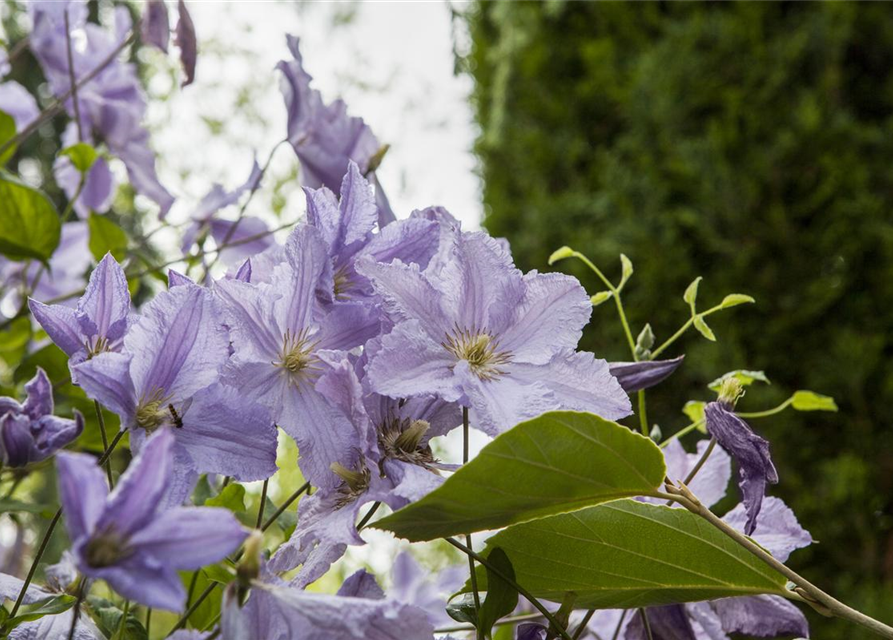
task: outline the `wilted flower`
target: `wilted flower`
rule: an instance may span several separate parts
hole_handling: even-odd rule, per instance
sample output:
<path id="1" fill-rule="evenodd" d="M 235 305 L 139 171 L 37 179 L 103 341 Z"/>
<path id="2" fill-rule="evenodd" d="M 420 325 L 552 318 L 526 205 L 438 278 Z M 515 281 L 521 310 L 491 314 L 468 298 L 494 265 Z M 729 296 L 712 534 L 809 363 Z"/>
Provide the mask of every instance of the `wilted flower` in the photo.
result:
<path id="1" fill-rule="evenodd" d="M 631 362 L 616 362 L 608 364 L 611 375 L 615 376 L 623 389 L 629 394 L 655 386 L 670 376 L 682 363 L 684 356 L 680 356 L 674 359 L 666 360 Z"/>
<path id="2" fill-rule="evenodd" d="M 184 0 L 178 0 L 178 22 L 176 28 L 176 43 L 180 51 L 180 59 L 184 74 L 184 78 L 181 84 L 182 88 L 194 82 L 197 59 L 197 39 L 194 25 Z"/>
<path id="3" fill-rule="evenodd" d="M 708 431 L 717 441 L 738 463 L 739 485 L 748 516 L 744 530 L 747 535 L 752 534 L 759 514 L 767 483 L 776 484 L 779 478 L 769 453 L 769 442 L 754 433 L 747 423 L 734 413 L 735 404 L 742 391 L 741 383 L 733 376 L 723 381 L 718 400 L 705 406 L 706 427 Z"/>
<path id="4" fill-rule="evenodd" d="M 630 401 L 604 361 L 575 349 L 592 309 L 588 296 L 576 279 L 558 274 L 520 273 L 499 243 L 483 233 L 454 233 L 446 256 L 424 271 L 395 261 L 389 265 L 362 260 L 356 269 L 371 280 L 394 329 L 382 338 L 382 350 L 371 358 L 368 372 L 372 388 L 380 393 L 397 398 L 431 394 L 471 408 L 474 425 L 493 436 L 525 420 L 555 409 L 590 411 L 611 420 L 630 414 Z"/>
<path id="5" fill-rule="evenodd" d="M 179 611 L 185 603 L 186 593 L 177 570 L 193 570 L 217 562 L 236 549 L 248 534 L 229 510 L 219 508 L 197 507 L 176 507 L 164 510 L 165 499 L 173 480 L 174 436 L 166 427 L 150 438 L 120 480 L 114 491 L 109 493 L 105 475 L 92 456 L 66 453 L 58 457 L 59 489 L 74 557 L 79 570 L 88 577 L 105 580 L 120 595 L 146 606 Z"/>
<path id="6" fill-rule="evenodd" d="M 75 410 L 73 420 L 53 416 L 54 404 L 52 386 L 45 373 L 40 367 L 34 377 L 24 386 L 28 397 L 21 406 L 14 398 L 0 397 L 0 458 L 4 466 L 19 467 L 46 459 L 79 436 L 84 426 L 83 416 Z"/>
<path id="7" fill-rule="evenodd" d="M 143 42 L 154 46 L 166 53 L 168 51 L 168 47 L 170 36 L 170 22 L 166 2 L 163 0 L 148 0 L 146 6 L 142 22 L 142 38 Z"/>
<path id="8" fill-rule="evenodd" d="M 73 368 L 79 383 L 89 395 L 120 416 L 122 428 L 130 429 L 131 443 L 138 450 L 149 434 L 163 427 L 173 427 L 178 452 L 184 459 L 177 472 L 184 473 L 189 469 L 202 473 L 219 473 L 247 481 L 267 478 L 275 472 L 276 432 L 265 408 L 245 399 L 239 391 L 217 383 L 219 369 L 229 357 L 229 340 L 219 303 L 207 289 L 188 283 L 158 294 L 153 301 L 143 307 L 141 315 L 125 336 L 121 353 L 104 352 Z"/>

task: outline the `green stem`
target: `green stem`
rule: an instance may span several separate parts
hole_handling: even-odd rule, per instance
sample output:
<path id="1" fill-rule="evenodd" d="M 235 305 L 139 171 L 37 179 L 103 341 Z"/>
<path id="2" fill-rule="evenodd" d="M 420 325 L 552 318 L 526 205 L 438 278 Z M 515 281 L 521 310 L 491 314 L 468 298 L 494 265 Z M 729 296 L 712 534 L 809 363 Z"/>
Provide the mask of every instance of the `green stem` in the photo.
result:
<path id="1" fill-rule="evenodd" d="M 114 636 L 115 640 L 124 640 L 125 636 L 126 624 L 127 624 L 126 620 L 129 613 L 130 603 L 130 599 L 125 600 L 124 607 L 122 612 L 122 616 L 119 623 L 118 628 Z"/>
<path id="2" fill-rule="evenodd" d="M 73 640 L 78 620 L 79 619 L 81 606 L 85 596 L 86 586 L 87 580 L 86 576 L 82 576 L 80 582 L 77 593 L 77 598 L 74 607 L 72 621 L 68 635 L 68 640 Z"/>
<path id="3" fill-rule="evenodd" d="M 357 526 L 357 532 L 363 529 L 375 513 L 378 510 L 382 503 L 377 500 L 373 505 L 367 512 L 361 520 Z"/>
<path id="4" fill-rule="evenodd" d="M 776 407 L 767 410 L 755 412 L 736 412 L 736 415 L 743 418 L 759 418 L 768 417 L 779 413 L 783 411 L 792 404 L 794 398 L 789 398 Z"/>
<path id="5" fill-rule="evenodd" d="M 600 269 L 583 254 L 574 250 L 572 255 L 586 264 L 599 278 L 607 288 L 611 291 L 617 310 L 628 344 L 633 355 L 634 360 L 638 361 L 635 350 L 635 344 L 621 299 L 620 290 L 602 273 Z"/>
<path id="6" fill-rule="evenodd" d="M 94 405 L 104 450 L 108 449 L 108 442 L 106 428 L 101 406 L 97 400 L 94 400 Z M 114 488 L 114 484 L 113 480 L 110 460 L 107 460 L 105 465 L 108 481 L 110 488 Z"/>
<path id="7" fill-rule="evenodd" d="M 194 603 L 193 602 L 171 630 L 168 635 L 169 636 L 185 626 L 191 616 L 210 594 L 215 590 L 219 583 L 214 582 L 205 589 L 198 597 Z"/>
<path id="8" fill-rule="evenodd" d="M 572 637 L 573 640 L 578 640 L 582 634 L 585 630 L 588 624 L 595 612 L 595 609 L 590 609 L 586 614 L 576 630 Z"/>
<path id="9" fill-rule="evenodd" d="M 37 567 L 44 553 L 56 526 L 62 515 L 62 508 L 60 507 L 56 512 L 46 531 L 30 567 L 26 578 L 10 613 L 8 619 L 14 618 L 22 604 L 23 600 L 36 572 Z"/>
<path id="10" fill-rule="evenodd" d="M 647 640 L 653 640 L 653 636 L 649 620 L 648 619 L 645 608 L 639 608 L 638 611 L 641 617 Z"/>
<path id="11" fill-rule="evenodd" d="M 147 637 L 151 639 L 151 623 L 152 613 L 153 609 L 151 607 L 147 609 L 146 613 L 145 628 Z"/>
<path id="12" fill-rule="evenodd" d="M 468 559 L 475 614 L 475 619 L 479 618 L 478 617 L 481 604 L 473 556 L 468 554 Z M 469 457 L 469 409 L 463 406 L 463 465 L 467 464 Z M 465 536 L 467 549 L 472 549 L 472 539 L 470 534 Z M 479 638 L 482 632 L 478 630 L 477 634 Z"/>
<path id="13" fill-rule="evenodd" d="M 611 640 L 617 640 L 620 632 L 628 610 L 623 610 L 623 611 L 612 636 Z"/>
<path id="14" fill-rule="evenodd" d="M 637 394 L 638 398 L 638 402 L 640 425 L 641 432 L 644 436 L 649 437 L 650 431 L 648 424 L 645 391 L 640 389 Z"/>
<path id="15" fill-rule="evenodd" d="M 450 544 L 460 550 L 498 576 L 516 590 L 521 595 L 525 598 L 550 622 L 552 626 L 564 640 L 572 640 L 567 631 L 551 613 L 531 594 L 527 590 L 496 567 L 489 563 L 487 559 L 481 556 L 468 547 L 451 538 L 443 538 Z"/>
<path id="16" fill-rule="evenodd" d="M 265 479 L 263 483 L 262 493 L 258 510 L 255 528 L 260 529 L 263 523 L 263 519 L 268 489 L 268 483 L 269 479 Z"/>
<path id="17" fill-rule="evenodd" d="M 707 310 L 691 316 L 682 326 L 682 327 L 661 345 L 651 353 L 651 359 L 655 359 L 659 355 L 684 334 L 693 324 L 697 316 L 703 318 L 723 309 L 721 303 Z"/>
<path id="18" fill-rule="evenodd" d="M 503 618 L 494 623 L 494 626 L 502 626 L 531 620 L 542 619 L 543 615 L 540 613 L 533 613 L 529 614 L 523 614 L 515 616 L 511 616 Z M 449 633 L 465 631 L 471 631 L 477 629 L 473 626 L 466 623 L 447 627 L 441 627 L 434 630 L 435 634 Z"/>
<path id="19" fill-rule="evenodd" d="M 265 532 L 291 504 L 295 501 L 305 492 L 310 488 L 310 482 L 305 482 L 302 486 L 291 495 L 263 525 L 260 529 Z"/>
<path id="20" fill-rule="evenodd" d="M 684 484 L 689 485 L 704 465 L 714 449 L 717 443 L 716 437 L 711 437 L 710 441 L 704 453 L 691 471 L 684 480 Z"/>

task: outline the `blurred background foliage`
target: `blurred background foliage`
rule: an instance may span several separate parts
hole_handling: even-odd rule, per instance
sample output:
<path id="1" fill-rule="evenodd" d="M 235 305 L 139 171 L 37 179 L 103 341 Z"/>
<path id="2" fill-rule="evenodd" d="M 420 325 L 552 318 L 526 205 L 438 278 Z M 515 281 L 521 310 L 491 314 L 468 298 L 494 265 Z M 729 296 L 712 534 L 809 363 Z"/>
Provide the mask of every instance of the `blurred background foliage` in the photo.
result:
<path id="1" fill-rule="evenodd" d="M 752 389 L 740 407 L 747 411 L 774 406 L 799 387 L 835 396 L 841 410 L 838 414 L 787 412 L 753 424 L 770 442 L 782 482 L 770 491 L 788 502 L 819 543 L 792 556 L 793 566 L 865 612 L 888 617 L 893 597 L 893 374 L 888 360 L 893 350 L 893 15 L 890 5 L 867 3 L 477 3 L 467 15 L 473 46 L 461 63 L 477 82 L 473 100 L 480 131 L 476 149 L 484 182 L 485 228 L 509 240 L 521 269 L 545 268 L 550 252 L 568 243 L 619 280 L 621 251 L 631 258 L 637 271 L 624 293 L 634 334 L 650 321 L 660 344 L 689 316 L 681 292 L 696 275 L 704 275 L 700 294 L 705 308 L 731 291 L 753 295 L 758 303 L 710 318 L 720 344 L 714 346 L 692 331 L 665 355 L 687 354 L 684 366 L 670 381 L 649 395 L 649 416 L 669 434 L 688 422 L 679 410 L 686 398 L 710 399 L 704 385 L 731 368 L 764 369 L 774 384 Z M 584 346 L 611 360 L 630 359 L 611 303 L 595 308 Z M 814 638 L 863 637 L 857 629 L 813 615 Z M 604 287 L 579 265 L 561 263 L 561 269 L 574 270 L 592 294 Z"/>

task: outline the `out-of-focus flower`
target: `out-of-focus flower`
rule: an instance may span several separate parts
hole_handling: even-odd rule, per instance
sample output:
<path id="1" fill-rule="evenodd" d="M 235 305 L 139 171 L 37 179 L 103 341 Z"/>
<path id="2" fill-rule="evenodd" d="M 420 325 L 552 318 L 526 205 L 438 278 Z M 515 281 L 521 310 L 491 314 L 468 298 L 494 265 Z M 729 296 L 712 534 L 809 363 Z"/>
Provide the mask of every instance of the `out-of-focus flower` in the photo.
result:
<path id="1" fill-rule="evenodd" d="M 178 21 L 176 29 L 176 43 L 180 51 L 180 58 L 184 73 L 184 78 L 181 84 L 182 88 L 194 82 L 197 59 L 197 40 L 195 27 L 184 0 L 178 0 Z"/>
<path id="2" fill-rule="evenodd" d="M 739 487 L 742 494 L 742 501 L 749 517 L 743 531 L 748 535 L 753 533 L 765 493 L 766 485 L 778 483 L 778 475 L 770 456 L 768 441 L 754 433 L 747 423 L 734 413 L 735 404 L 742 391 L 741 383 L 733 376 L 723 381 L 718 400 L 707 404 L 705 408 L 706 426 L 708 433 L 738 462 Z"/>
<path id="3" fill-rule="evenodd" d="M 266 410 L 255 403 L 246 400 L 240 392 L 217 383 L 218 371 L 229 356 L 229 340 L 219 303 L 207 289 L 188 283 L 160 293 L 143 308 L 141 316 L 125 335 L 122 352 L 104 352 L 74 367 L 79 383 L 89 395 L 120 416 L 122 428 L 130 429 L 131 443 L 138 451 L 149 434 L 163 427 L 173 427 L 179 457 L 178 473 L 186 473 L 190 468 L 199 473 L 217 473 L 248 481 L 266 478 L 275 473 L 276 432 Z"/>
<path id="4" fill-rule="evenodd" d="M 106 159 L 99 155 L 87 173 L 83 187 L 74 205 L 74 210 L 81 219 L 86 218 L 90 212 L 103 213 L 108 210 L 115 194 L 116 182 Z M 67 156 L 59 155 L 54 162 L 53 169 L 56 181 L 65 193 L 67 198 L 71 199 L 76 196 L 82 179 L 81 173 L 74 166 Z M 77 134 L 75 125 L 71 122 L 62 136 L 64 148 L 77 143 Z"/>
<path id="5" fill-rule="evenodd" d="M 174 436 L 167 427 L 151 437 L 120 480 L 114 491 L 109 493 L 104 474 L 93 457 L 82 454 L 60 454 L 58 459 L 59 489 L 75 562 L 84 575 L 105 581 L 121 595 L 146 606 L 179 611 L 185 603 L 186 593 L 177 570 L 194 570 L 220 560 L 239 546 L 248 534 L 229 510 L 219 508 L 197 507 L 177 507 L 163 510 L 163 499 L 172 481 Z"/>
<path id="6" fill-rule="evenodd" d="M 17 131 L 21 131 L 37 118 L 39 114 L 39 109 L 33 96 L 21 85 L 14 81 L 8 81 L 0 84 L 0 110 L 9 115 L 14 119 Z"/>
<path id="7" fill-rule="evenodd" d="M 19 404 L 14 398 L 0 397 L 0 454 L 4 466 L 19 467 L 46 459 L 57 451 L 77 438 L 83 430 L 84 425 L 83 416 L 75 410 L 73 420 L 53 416 L 54 404 L 52 386 L 44 371 L 38 367 L 35 376 L 24 386 L 28 397 L 23 404 Z"/>
<path id="8" fill-rule="evenodd" d="M 142 22 L 142 38 L 145 43 L 150 44 L 167 53 L 170 37 L 170 25 L 169 16 L 165 0 L 148 0 L 146 6 Z"/>
<path id="9" fill-rule="evenodd" d="M 298 156 L 302 169 L 301 178 L 304 185 L 313 188 L 324 186 L 338 195 L 350 160 L 354 161 L 364 176 L 374 171 L 373 161 L 383 148 L 363 118 L 348 116 L 346 103 L 339 99 L 326 106 L 318 90 L 310 88 L 311 76 L 304 70 L 298 38 L 287 35 L 287 44 L 294 59 L 290 61 L 283 60 L 276 67 L 284 74 L 280 86 L 285 100 L 288 120 L 288 139 Z M 375 181 L 381 228 L 394 220 L 394 214 L 376 178 Z"/>
<path id="10" fill-rule="evenodd" d="M 371 385 L 377 392 L 397 398 L 431 394 L 471 408 L 474 425 L 492 436 L 544 412 L 560 409 L 589 411 L 611 420 L 627 416 L 631 410 L 629 398 L 608 370 L 607 362 L 575 349 L 592 309 L 589 299 L 578 280 L 561 274 L 520 273 L 499 243 L 483 233 L 454 233 L 446 254 L 426 270 L 397 261 L 385 264 L 362 260 L 356 269 L 371 280 L 394 329 L 382 338 L 382 350 L 372 358 L 368 369 Z"/>
<path id="11" fill-rule="evenodd" d="M 450 566 L 433 575 L 418 564 L 409 551 L 403 551 L 396 557 L 392 569 L 392 586 L 390 590 L 390 596 L 401 602 L 419 607 L 427 613 L 430 622 L 436 626 L 450 625 L 451 618 L 446 614 L 445 609 L 449 597 L 463 585 L 467 577 L 467 568 L 460 565 Z"/>
<path id="12" fill-rule="evenodd" d="M 629 394 L 655 386 L 670 376 L 682 363 L 684 356 L 680 356 L 674 359 L 666 360 L 631 362 L 618 362 L 610 363 L 609 368 L 611 374 L 616 377 L 623 389 Z"/>
<path id="13" fill-rule="evenodd" d="M 78 301 L 75 309 L 62 305 L 48 305 L 33 299 L 28 300 L 33 315 L 56 345 L 68 355 L 72 367 L 101 353 L 109 351 L 116 352 L 121 350 L 124 336 L 132 323 L 131 310 L 131 301 L 126 277 L 121 267 L 111 254 L 106 254 L 92 273 L 83 296 Z"/>

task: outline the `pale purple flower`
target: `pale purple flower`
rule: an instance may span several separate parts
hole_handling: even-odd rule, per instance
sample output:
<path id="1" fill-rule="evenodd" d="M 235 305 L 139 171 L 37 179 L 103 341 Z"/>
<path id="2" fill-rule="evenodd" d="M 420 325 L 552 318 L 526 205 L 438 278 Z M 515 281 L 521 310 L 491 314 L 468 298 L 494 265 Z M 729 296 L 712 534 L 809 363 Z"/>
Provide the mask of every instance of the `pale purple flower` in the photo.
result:
<path id="1" fill-rule="evenodd" d="M 170 610 L 181 610 L 185 603 L 186 593 L 177 570 L 193 570 L 217 562 L 236 549 L 248 534 L 229 510 L 218 508 L 196 507 L 176 507 L 163 510 L 163 499 L 172 481 L 175 439 L 170 429 L 165 428 L 150 438 L 121 478 L 113 492 L 109 493 L 104 473 L 93 457 L 83 454 L 61 454 L 58 459 L 59 488 L 73 554 L 79 570 L 88 577 L 105 580 L 120 595 L 147 606 Z"/>
<path id="2" fill-rule="evenodd" d="M 731 475 L 731 460 L 728 454 L 720 448 L 714 448 L 711 454 L 688 486 L 705 506 L 712 506 L 725 496 Z M 698 442 L 696 452 L 688 453 L 677 438 L 673 438 L 662 447 L 667 469 L 666 475 L 672 482 L 685 481 L 705 452 L 709 445 L 708 441 L 703 439 Z M 666 500 L 644 497 L 639 500 L 656 504 L 665 504 Z M 681 507 L 676 502 L 673 507 Z"/>
<path id="3" fill-rule="evenodd" d="M 313 188 L 325 186 L 338 195 L 350 161 L 356 162 L 363 176 L 370 172 L 370 162 L 381 149 L 381 145 L 370 128 L 361 118 L 349 116 L 344 102 L 339 99 L 326 106 L 318 90 L 310 88 L 311 76 L 304 70 L 298 38 L 288 35 L 286 41 L 294 59 L 290 61 L 283 60 L 277 66 L 283 75 L 280 87 L 285 100 L 288 120 L 288 137 L 301 163 L 301 180 L 305 186 Z M 374 177 L 381 228 L 394 220 L 394 215 L 377 179 Z"/>
<path id="4" fill-rule="evenodd" d="M 392 570 L 392 586 L 389 594 L 397 601 L 416 606 L 424 610 L 433 626 L 449 625 L 452 619 L 446 614 L 445 609 L 450 596 L 461 588 L 467 578 L 467 567 L 460 565 L 453 565 L 438 572 L 433 575 L 418 564 L 409 551 L 403 551 L 395 558 Z"/>
<path id="5" fill-rule="evenodd" d="M 178 0 L 178 22 L 176 28 L 176 44 L 180 51 L 180 58 L 184 73 L 184 78 L 181 83 L 181 87 L 189 86 L 194 81 L 197 58 L 197 40 L 195 27 L 184 0 Z"/>
<path id="6" fill-rule="evenodd" d="M 440 258 L 425 270 L 396 261 L 388 265 L 364 259 L 356 269 L 371 280 L 394 329 L 382 338 L 382 350 L 370 360 L 368 373 L 372 387 L 381 394 L 399 398 L 420 395 L 435 395 L 471 408 L 474 426 L 494 436 L 518 423 L 554 409 L 589 411 L 614 421 L 631 413 L 629 398 L 609 371 L 607 363 L 590 353 L 574 351 L 592 311 L 590 300 L 577 280 L 561 274 L 521 274 L 501 245 L 484 233 L 454 233 L 447 260 Z"/>
<path id="7" fill-rule="evenodd" d="M 160 183 L 155 170 L 155 157 L 148 144 L 148 133 L 142 125 L 146 110 L 146 102 L 134 65 L 120 60 L 113 60 L 89 82 L 78 89 L 78 103 L 85 143 L 94 143 L 94 133 L 106 143 L 110 151 L 124 162 L 131 182 L 137 192 L 155 201 L 160 206 L 162 218 L 175 200 Z M 70 84 L 64 16 L 67 11 L 73 37 L 85 44 L 72 49 L 74 76 L 80 78 L 100 67 L 104 59 L 126 39 L 132 27 L 129 11 L 123 7 L 116 8 L 114 30 L 110 31 L 87 21 L 86 4 L 81 2 L 32 2 L 29 7 L 34 27 L 29 40 L 30 46 L 42 68 L 54 94 L 59 96 L 68 92 Z M 69 98 L 65 105 L 70 116 L 74 117 L 74 102 Z"/>
<path id="8" fill-rule="evenodd" d="M 275 472 L 276 431 L 265 408 L 245 399 L 237 390 L 218 384 L 218 371 L 229 357 L 229 337 L 222 320 L 222 309 L 210 291 L 197 285 L 187 284 L 160 293 L 141 309 L 141 315 L 125 336 L 121 353 L 104 352 L 74 367 L 79 383 L 90 396 L 120 416 L 122 428 L 131 429 L 131 444 L 138 450 L 149 434 L 163 427 L 172 426 L 179 455 L 185 464 L 178 465 L 178 472 L 218 473 L 246 481 L 267 478 Z"/>
<path id="9" fill-rule="evenodd" d="M 778 484 L 778 475 L 770 456 L 768 441 L 754 433 L 748 424 L 734 413 L 734 404 L 740 391 L 740 384 L 733 378 L 729 378 L 723 384 L 718 400 L 707 404 L 705 408 L 706 426 L 708 432 L 738 463 L 739 488 L 749 517 L 743 531 L 748 535 L 752 534 L 760 511 L 767 484 Z"/>
<path id="10" fill-rule="evenodd" d="M 696 636 L 684 605 L 677 604 L 663 606 L 649 607 L 640 611 L 631 612 L 630 619 L 624 635 L 625 640 L 695 640 Z M 651 634 L 646 631 L 645 624 L 642 618 L 643 611 L 647 618 Z"/>
<path id="11" fill-rule="evenodd" d="M 8 56 L 8 52 L 4 49 L 0 49 L 0 78 L 6 76 L 11 70 L 11 66 L 9 62 Z"/>
<path id="12" fill-rule="evenodd" d="M 614 362 L 609 365 L 610 373 L 615 376 L 622 387 L 629 394 L 655 386 L 670 376 L 682 363 L 684 356 L 680 356 L 674 359 L 666 360 L 631 362 Z"/>
<path id="13" fill-rule="evenodd" d="M 433 627 L 421 609 L 386 597 L 370 575 L 363 570 L 348 578 L 336 595 L 309 592 L 285 584 L 274 576 L 267 575 L 252 583 L 247 603 L 240 607 L 238 598 L 231 587 L 224 597 L 221 640 L 290 640 L 294 638 L 312 638 L 316 640 L 433 640 Z"/>
<path id="14" fill-rule="evenodd" d="M 27 397 L 24 404 L 19 404 L 14 398 L 0 397 L 0 459 L 4 466 L 19 467 L 46 459 L 78 437 L 83 430 L 84 425 L 83 416 L 75 410 L 73 420 L 53 416 L 54 406 L 52 386 L 45 372 L 38 367 L 35 375 L 25 386 Z"/>
<path id="15" fill-rule="evenodd" d="M 34 97 L 21 85 L 14 81 L 8 81 L 0 84 L 0 110 L 9 115 L 14 119 L 17 131 L 21 131 L 37 118 L 40 110 Z"/>
<path id="16" fill-rule="evenodd" d="M 69 356 L 72 367 L 103 352 L 121 350 L 124 337 L 131 323 L 131 301 L 126 277 L 120 265 L 110 253 L 104 256 L 92 273 L 83 296 L 78 301 L 75 309 L 62 305 L 47 305 L 33 299 L 29 299 L 29 306 L 34 317 L 41 325 L 55 344 Z"/>
<path id="17" fill-rule="evenodd" d="M 115 194 L 116 182 L 106 159 L 99 156 L 89 170 L 82 190 L 74 206 L 74 210 L 80 218 L 85 219 L 90 212 L 103 213 L 108 210 Z M 74 166 L 68 157 L 59 155 L 56 159 L 53 166 L 54 175 L 57 183 L 63 190 L 69 199 L 73 198 L 77 192 L 81 179 L 81 174 Z M 64 147 L 69 147 L 77 142 L 77 133 L 75 124 L 70 122 L 62 138 Z"/>
<path id="18" fill-rule="evenodd" d="M 340 201 L 332 191 L 325 187 L 315 190 L 306 188 L 308 223 L 318 229 L 326 244 L 333 271 L 334 297 L 335 301 L 358 300 L 372 303 L 374 295 L 369 281 L 355 270 L 355 263 L 365 258 L 380 262 L 390 262 L 396 259 L 406 263 L 415 263 L 424 269 L 439 248 L 440 226 L 436 221 L 420 217 L 412 217 L 389 224 L 374 235 L 373 230 L 378 225 L 379 213 L 370 184 L 363 176 L 357 164 L 350 160 L 341 185 Z M 324 292 L 326 298 L 331 292 Z"/>
<path id="19" fill-rule="evenodd" d="M 213 288 L 225 303 L 226 321 L 232 332 L 233 357 L 222 372 L 222 382 L 239 389 L 245 398 L 257 401 L 271 411 L 273 420 L 297 441 L 301 454 L 301 468 L 307 479 L 320 488 L 333 488 L 338 482 L 329 467 L 334 462 L 349 464 L 355 444 L 355 430 L 347 416 L 328 401 L 317 388 L 317 381 L 327 367 L 326 356 L 331 350 L 350 349 L 362 344 L 378 331 L 369 319 L 374 311 L 359 303 L 344 303 L 328 308 L 322 306 L 316 295 L 317 289 L 331 290 L 332 275 L 325 244 L 316 229 L 302 225 L 291 234 L 286 247 L 287 262 L 275 268 L 271 283 L 251 284 L 234 279 L 221 279 Z"/>
<path id="20" fill-rule="evenodd" d="M 154 46 L 166 53 L 168 50 L 168 46 L 170 38 L 170 24 L 168 12 L 166 4 L 164 0 L 148 0 L 146 6 L 142 22 L 142 36 L 143 42 Z"/>

